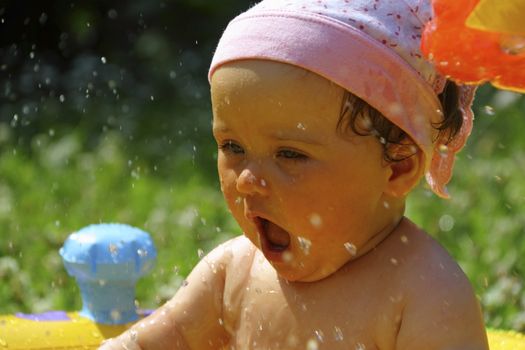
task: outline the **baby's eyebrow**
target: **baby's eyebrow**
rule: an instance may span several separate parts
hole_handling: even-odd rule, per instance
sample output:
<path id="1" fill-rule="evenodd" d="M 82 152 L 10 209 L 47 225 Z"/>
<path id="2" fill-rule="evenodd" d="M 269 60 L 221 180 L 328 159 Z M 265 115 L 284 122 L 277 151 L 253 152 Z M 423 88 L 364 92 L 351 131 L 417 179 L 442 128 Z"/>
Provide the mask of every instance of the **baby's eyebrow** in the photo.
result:
<path id="1" fill-rule="evenodd" d="M 311 145 L 320 146 L 327 144 L 323 143 L 321 138 L 313 137 L 304 133 L 300 131 L 296 132 L 285 132 L 281 131 L 269 136 L 278 141 L 285 141 L 298 142 Z"/>

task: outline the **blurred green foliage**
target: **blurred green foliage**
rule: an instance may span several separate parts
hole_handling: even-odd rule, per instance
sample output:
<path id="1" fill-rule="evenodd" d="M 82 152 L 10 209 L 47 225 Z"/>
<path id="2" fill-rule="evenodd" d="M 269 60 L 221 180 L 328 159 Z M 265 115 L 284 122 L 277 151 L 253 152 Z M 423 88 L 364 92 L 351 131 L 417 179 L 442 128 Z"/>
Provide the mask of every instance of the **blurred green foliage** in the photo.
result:
<path id="1" fill-rule="evenodd" d="M 242 0 L 98 1 L 76 3 L 67 1 L 41 2 L 9 1 L 0 5 L 0 269 L 0 313 L 35 312 L 53 309 L 80 309 L 80 299 L 77 287 L 62 266 L 58 250 L 69 233 L 96 222 L 123 222 L 142 228 L 152 233 L 159 250 L 158 262 L 153 274 L 140 283 L 137 298 L 146 307 L 155 307 L 171 296 L 199 258 L 199 253 L 240 232 L 224 205 L 216 179 L 215 148 L 210 131 L 211 116 L 206 72 L 215 44 L 228 20 L 250 4 Z M 437 199 L 422 183 L 408 203 L 408 216 L 434 236 L 448 249 L 470 278 L 482 302 L 488 326 L 525 331 L 525 243 L 522 238 L 525 233 L 525 99 L 515 94 L 495 90 L 487 86 L 480 89 L 476 103 L 475 128 L 467 146 L 459 155 L 453 179 L 449 187 L 452 200 Z"/>

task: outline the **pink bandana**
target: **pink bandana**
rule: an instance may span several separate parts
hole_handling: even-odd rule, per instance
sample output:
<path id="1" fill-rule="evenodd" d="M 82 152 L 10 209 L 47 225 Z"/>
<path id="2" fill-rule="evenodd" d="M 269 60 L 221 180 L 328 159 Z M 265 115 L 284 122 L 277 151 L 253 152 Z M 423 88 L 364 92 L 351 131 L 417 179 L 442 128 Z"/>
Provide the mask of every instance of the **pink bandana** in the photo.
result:
<path id="1" fill-rule="evenodd" d="M 464 122 L 462 127 L 455 139 L 445 146 L 445 140 L 437 139 L 437 131 L 432 127 L 442 120 L 441 106 L 437 96 L 443 90 L 446 79 L 436 72 L 432 64 L 425 60 L 420 53 L 421 30 L 432 15 L 429 0 L 264 0 L 230 22 L 219 43 L 209 71 L 210 80 L 217 67 L 231 61 L 247 59 L 262 59 L 282 62 L 298 66 L 324 77 L 363 99 L 409 135 L 424 153 L 427 182 L 435 193 L 444 198 L 449 197 L 445 187 L 451 177 L 455 155 L 463 146 L 471 131 L 473 115 L 471 109 L 475 87 L 461 87 L 461 104 Z"/>

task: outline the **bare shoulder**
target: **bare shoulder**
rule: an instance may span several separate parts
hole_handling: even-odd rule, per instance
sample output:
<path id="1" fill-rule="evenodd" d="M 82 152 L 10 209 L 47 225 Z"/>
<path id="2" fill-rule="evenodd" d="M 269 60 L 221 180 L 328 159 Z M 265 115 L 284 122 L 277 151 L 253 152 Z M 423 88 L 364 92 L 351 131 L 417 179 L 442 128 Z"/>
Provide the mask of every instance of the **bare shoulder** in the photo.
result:
<path id="1" fill-rule="evenodd" d="M 405 220 L 389 239 L 392 251 L 399 267 L 399 277 L 401 292 L 404 297 L 404 304 L 401 323 L 397 339 L 397 349 L 421 349 L 423 344 L 425 349 L 488 349 L 481 309 L 470 282 L 459 266 L 448 253 L 437 241 L 408 220 Z"/>

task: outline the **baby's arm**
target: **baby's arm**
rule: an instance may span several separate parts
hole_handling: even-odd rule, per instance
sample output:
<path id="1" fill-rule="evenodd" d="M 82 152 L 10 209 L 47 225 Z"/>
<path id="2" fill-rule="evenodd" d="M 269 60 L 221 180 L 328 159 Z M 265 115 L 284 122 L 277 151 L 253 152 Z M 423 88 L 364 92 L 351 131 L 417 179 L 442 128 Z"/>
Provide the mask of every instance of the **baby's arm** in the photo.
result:
<path id="1" fill-rule="evenodd" d="M 148 317 L 142 320 L 120 336 L 105 343 L 100 349 L 106 350 L 115 349 L 127 349 L 132 350 L 147 349 L 217 349 L 228 343 L 228 334 L 221 323 L 222 311 L 222 298 L 225 280 L 225 271 L 231 257 L 231 248 L 227 247 L 233 242 L 229 241 L 215 249 L 199 262 L 172 299 Z"/>
<path id="2" fill-rule="evenodd" d="M 421 270 L 409 283 L 417 286 L 407 298 L 397 339 L 396 349 L 409 350 L 423 349 L 434 350 L 489 350 L 480 306 L 468 280 L 461 270 L 454 262 L 445 260 L 440 262 L 435 260 L 427 266 L 426 271 Z"/>

